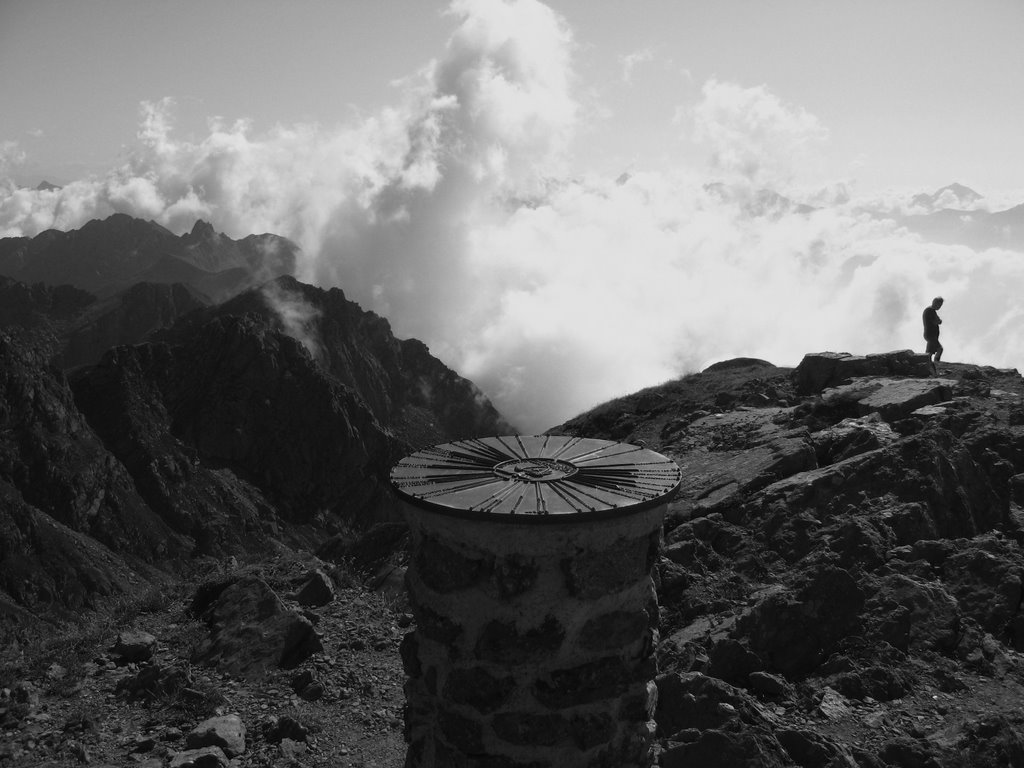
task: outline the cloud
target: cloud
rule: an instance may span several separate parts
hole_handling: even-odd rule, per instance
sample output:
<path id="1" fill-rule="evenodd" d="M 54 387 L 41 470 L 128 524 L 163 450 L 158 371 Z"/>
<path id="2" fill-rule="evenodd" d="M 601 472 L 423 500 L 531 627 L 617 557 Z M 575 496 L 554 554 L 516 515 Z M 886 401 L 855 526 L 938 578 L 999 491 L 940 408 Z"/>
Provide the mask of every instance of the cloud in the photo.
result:
<path id="1" fill-rule="evenodd" d="M 341 126 L 289 125 L 258 133 L 247 121 L 212 121 L 206 136 L 192 143 L 175 138 L 173 100 L 146 103 L 141 110 L 137 147 L 127 163 L 103 176 L 45 192 L 7 187 L 0 195 L 0 235 L 31 235 L 50 227 L 69 229 L 117 211 L 154 219 L 181 233 L 202 217 L 233 237 L 270 231 L 296 240 L 303 249 L 298 278 L 324 286 L 341 285 L 347 295 L 388 318 L 398 336 L 420 338 L 445 362 L 480 385 L 506 417 L 526 431 L 544 430 L 602 401 L 741 354 L 793 365 L 807 351 L 873 352 L 921 345 L 920 312 L 935 294 L 945 296 L 943 337 L 948 359 L 1019 366 L 1024 355 L 1017 295 L 1024 265 L 1019 253 L 924 243 L 881 214 L 858 203 L 847 182 L 801 192 L 818 209 L 808 212 L 758 193 L 763 188 L 799 190 L 827 131 L 815 117 L 760 87 L 713 81 L 681 113 L 708 152 L 711 175 L 687 169 L 635 170 L 619 183 L 599 176 L 569 176 L 565 163 L 583 112 L 575 94 L 583 89 L 572 67 L 573 36 L 560 15 L 534 1 L 474 0 L 452 3 L 453 34 L 441 56 L 404 80 L 400 100 L 387 109 Z M 297 337 L 316 324 L 293 303 L 282 302 Z"/>
<path id="2" fill-rule="evenodd" d="M 827 140 L 828 132 L 815 116 L 798 107 L 786 105 L 764 86 L 744 88 L 738 84 L 711 79 L 702 87 L 702 99 L 692 111 L 693 137 L 711 150 L 710 164 L 712 171 L 731 179 L 742 179 L 761 186 L 788 184 L 802 167 L 812 162 L 820 146 Z"/>
<path id="3" fill-rule="evenodd" d="M 21 148 L 18 142 L 11 140 L 4 140 L 0 142 L 0 181 L 2 181 L 10 176 L 15 168 L 23 163 L 26 157 L 26 153 Z M 12 186 L 8 181 L 7 186 Z"/>
<path id="4" fill-rule="evenodd" d="M 632 75 L 635 68 L 640 65 L 646 63 L 651 63 L 654 59 L 654 51 L 650 48 L 643 48 L 628 54 L 620 55 L 619 58 L 622 72 L 621 77 L 624 83 L 632 83 Z"/>
<path id="5" fill-rule="evenodd" d="M 316 323 L 320 316 L 320 311 L 296 292 L 290 291 L 277 282 L 273 281 L 264 284 L 261 288 L 261 293 L 269 308 L 277 315 L 284 333 L 302 344 L 314 360 L 322 358 L 320 341 Z"/>

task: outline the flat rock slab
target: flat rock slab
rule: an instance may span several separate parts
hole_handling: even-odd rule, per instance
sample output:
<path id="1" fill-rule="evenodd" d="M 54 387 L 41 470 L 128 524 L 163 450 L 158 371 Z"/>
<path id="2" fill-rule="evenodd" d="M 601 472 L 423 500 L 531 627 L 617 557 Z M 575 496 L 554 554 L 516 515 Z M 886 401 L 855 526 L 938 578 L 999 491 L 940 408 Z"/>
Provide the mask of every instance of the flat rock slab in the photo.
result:
<path id="1" fill-rule="evenodd" d="M 687 440 L 693 445 L 689 450 L 672 455 L 681 470 L 682 481 L 679 492 L 670 504 L 669 518 L 682 519 L 726 508 L 736 494 L 754 491 L 780 479 L 816 467 L 813 448 L 805 431 L 780 427 L 774 420 L 789 409 L 765 408 L 761 409 L 739 409 L 733 412 L 702 417 L 687 426 Z"/>
<path id="2" fill-rule="evenodd" d="M 818 713 L 827 720 L 837 721 L 842 719 L 850 714 L 851 708 L 846 698 L 841 694 L 830 687 L 825 686 L 822 698 L 818 706 Z"/>
<path id="3" fill-rule="evenodd" d="M 837 404 L 843 401 L 856 402 L 858 414 L 865 415 L 877 412 L 884 419 L 891 422 L 908 416 L 914 411 L 920 408 L 948 401 L 956 384 L 955 380 L 939 378 L 926 379 L 904 378 L 862 378 L 841 386 L 828 389 L 821 394 L 825 404 Z"/>
<path id="4" fill-rule="evenodd" d="M 829 465 L 792 475 L 769 485 L 761 491 L 763 503 L 769 503 L 774 500 L 781 500 L 790 505 L 813 503 L 812 499 L 825 500 L 850 478 L 864 475 L 883 465 L 885 460 L 885 448 L 879 448 L 855 455 Z"/>
<path id="5" fill-rule="evenodd" d="M 794 383 L 798 393 L 805 395 L 820 392 L 827 388 L 836 386 L 857 377 L 898 376 L 927 377 L 931 372 L 930 357 L 908 349 L 862 356 L 846 353 L 826 352 L 806 354 L 794 373 Z"/>

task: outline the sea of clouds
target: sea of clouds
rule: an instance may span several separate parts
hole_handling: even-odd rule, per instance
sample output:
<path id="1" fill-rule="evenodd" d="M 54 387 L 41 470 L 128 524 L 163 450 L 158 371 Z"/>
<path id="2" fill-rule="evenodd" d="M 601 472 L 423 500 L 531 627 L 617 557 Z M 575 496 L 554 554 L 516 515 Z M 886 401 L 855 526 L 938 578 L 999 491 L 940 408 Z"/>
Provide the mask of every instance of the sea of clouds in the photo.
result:
<path id="1" fill-rule="evenodd" d="M 50 228 L 68 230 L 118 211 L 153 220 L 180 234 L 201 217 L 232 237 L 272 231 L 298 242 L 303 254 L 297 278 L 326 287 L 341 286 L 349 297 L 390 319 L 397 336 L 422 338 L 434 354 L 479 385 L 508 419 L 527 432 L 546 429 L 604 400 L 691 372 L 715 360 L 746 355 L 794 366 L 805 352 L 827 350 L 866 353 L 922 346 L 920 314 L 935 294 L 945 296 L 943 339 L 949 359 L 1012 367 L 1024 362 L 1020 287 L 1024 282 L 1024 256 L 1012 251 L 925 243 L 879 212 L 881 205 L 906 208 L 909 200 L 854 201 L 842 183 L 801 194 L 813 213 L 765 203 L 765 188 L 787 193 L 800 188 L 801 172 L 828 141 L 828 128 L 800 107 L 784 103 L 766 88 L 709 80 L 697 103 L 679 105 L 677 128 L 707 149 L 707 169 L 638 169 L 616 179 L 567 173 L 582 113 L 572 61 L 574 38 L 563 18 L 535 0 L 456 0 L 449 9 L 454 30 L 442 55 L 403 82 L 399 103 L 344 126 L 296 124 L 256 133 L 246 121 L 215 122 L 199 142 L 174 138 L 172 99 L 143 104 L 136 149 L 123 167 L 49 191 L 21 189 L 6 180 L 20 150 L 12 143 L 0 148 L 0 236 L 31 236 Z"/>

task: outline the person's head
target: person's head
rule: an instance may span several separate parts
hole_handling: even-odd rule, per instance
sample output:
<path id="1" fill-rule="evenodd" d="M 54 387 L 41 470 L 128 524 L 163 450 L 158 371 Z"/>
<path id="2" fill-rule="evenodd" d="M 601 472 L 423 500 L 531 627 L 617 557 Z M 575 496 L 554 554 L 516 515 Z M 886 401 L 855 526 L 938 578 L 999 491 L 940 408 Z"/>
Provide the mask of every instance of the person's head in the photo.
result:
<path id="1" fill-rule="evenodd" d="M 935 297 L 932 301 L 931 305 L 933 309 L 939 309 L 943 304 L 945 300 L 941 297 Z"/>

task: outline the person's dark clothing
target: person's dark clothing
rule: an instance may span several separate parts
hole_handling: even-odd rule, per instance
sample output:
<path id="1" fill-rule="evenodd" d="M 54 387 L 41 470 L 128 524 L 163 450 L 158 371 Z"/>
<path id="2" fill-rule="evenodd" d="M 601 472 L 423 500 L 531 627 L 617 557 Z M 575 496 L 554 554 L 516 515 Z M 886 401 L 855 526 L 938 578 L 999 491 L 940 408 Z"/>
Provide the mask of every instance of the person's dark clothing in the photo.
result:
<path id="1" fill-rule="evenodd" d="M 934 307 L 929 306 L 924 311 L 922 316 L 924 329 L 924 337 L 926 341 L 937 341 L 940 333 L 940 327 L 941 321 Z"/>
<path id="2" fill-rule="evenodd" d="M 937 311 L 935 307 L 929 306 L 924 311 L 922 316 L 924 329 L 924 338 L 927 344 L 926 349 L 926 354 L 930 355 L 938 353 L 936 360 L 940 358 L 943 350 L 942 346 L 939 342 L 941 320 L 938 316 Z"/>

